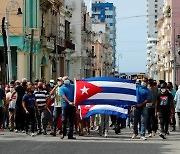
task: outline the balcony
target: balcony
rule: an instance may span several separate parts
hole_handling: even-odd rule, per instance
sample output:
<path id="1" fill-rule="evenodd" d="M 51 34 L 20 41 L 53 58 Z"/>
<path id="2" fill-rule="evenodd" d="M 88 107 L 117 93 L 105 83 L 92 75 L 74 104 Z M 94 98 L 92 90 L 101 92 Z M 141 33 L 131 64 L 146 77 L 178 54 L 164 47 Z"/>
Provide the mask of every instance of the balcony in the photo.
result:
<path id="1" fill-rule="evenodd" d="M 50 9 L 53 5 L 54 4 L 54 0 L 40 0 L 40 7 L 44 10 Z"/>
<path id="2" fill-rule="evenodd" d="M 55 41 L 54 37 L 41 37 L 41 46 L 51 50 L 54 50 L 55 48 L 55 43 L 54 39 Z"/>
<path id="3" fill-rule="evenodd" d="M 66 0 L 54 0 L 54 2 L 55 4 L 60 6 L 64 6 L 64 1 Z"/>
<path id="4" fill-rule="evenodd" d="M 72 43 L 72 41 L 66 40 L 65 41 L 65 47 L 72 50 L 75 50 L 75 44 Z"/>
<path id="5" fill-rule="evenodd" d="M 65 42 L 64 38 L 60 37 L 58 37 L 56 42 L 57 44 L 58 45 L 64 47 L 65 47 Z"/>

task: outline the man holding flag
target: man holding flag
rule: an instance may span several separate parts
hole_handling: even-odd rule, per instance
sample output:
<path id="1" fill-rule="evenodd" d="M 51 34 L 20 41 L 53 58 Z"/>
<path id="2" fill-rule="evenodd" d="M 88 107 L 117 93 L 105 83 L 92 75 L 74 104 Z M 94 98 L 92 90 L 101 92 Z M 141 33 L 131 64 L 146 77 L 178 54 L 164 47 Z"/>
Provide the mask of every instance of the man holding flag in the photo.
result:
<path id="1" fill-rule="evenodd" d="M 61 139 L 63 139 L 66 135 L 66 130 L 67 132 L 66 128 L 67 120 L 69 117 L 69 126 L 68 139 L 75 139 L 77 138 L 73 137 L 73 132 L 75 116 L 76 110 L 74 102 L 74 84 L 72 84 L 71 85 L 70 80 L 68 76 L 64 76 L 63 79 L 64 85 L 60 87 L 60 96 L 61 96 L 63 100 L 62 101 L 62 123 L 63 127 Z"/>
<path id="2" fill-rule="evenodd" d="M 141 135 L 140 139 L 145 140 L 146 140 L 145 134 L 146 128 L 146 114 L 147 116 L 146 104 L 150 102 L 151 100 L 151 93 L 149 89 L 147 88 L 148 84 L 148 79 L 144 77 L 142 83 L 141 81 L 141 86 L 137 86 L 136 93 L 137 100 L 137 104 L 134 107 L 134 111 L 133 109 L 134 114 L 133 127 L 134 135 L 133 133 L 132 139 L 136 138 L 136 137 L 138 134 L 138 123 L 140 120 L 141 124 L 141 130 L 140 135 Z"/>

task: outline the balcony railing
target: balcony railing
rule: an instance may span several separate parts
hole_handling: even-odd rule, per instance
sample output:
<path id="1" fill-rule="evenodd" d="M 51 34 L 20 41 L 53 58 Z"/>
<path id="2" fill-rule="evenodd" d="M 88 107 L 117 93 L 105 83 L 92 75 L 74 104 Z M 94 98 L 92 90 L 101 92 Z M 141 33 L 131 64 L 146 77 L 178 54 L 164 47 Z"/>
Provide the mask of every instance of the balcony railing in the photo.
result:
<path id="1" fill-rule="evenodd" d="M 72 41 L 65 40 L 65 47 L 69 49 L 75 50 L 75 44 L 72 43 Z"/>

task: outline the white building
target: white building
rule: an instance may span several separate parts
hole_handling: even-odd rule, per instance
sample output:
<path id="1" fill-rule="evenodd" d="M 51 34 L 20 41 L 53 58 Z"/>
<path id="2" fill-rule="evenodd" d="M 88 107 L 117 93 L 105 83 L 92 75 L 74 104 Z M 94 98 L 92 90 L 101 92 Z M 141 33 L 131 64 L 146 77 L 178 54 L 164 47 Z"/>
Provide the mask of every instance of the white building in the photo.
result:
<path id="1" fill-rule="evenodd" d="M 69 75 L 71 79 L 75 78 L 79 79 L 83 78 L 90 77 L 92 73 L 91 70 L 91 61 L 89 57 L 90 55 L 91 57 L 91 41 L 92 43 L 91 19 L 89 13 L 87 13 L 87 8 L 83 0 L 67 0 L 66 3 L 71 9 L 72 16 L 71 21 L 71 29 L 70 27 L 71 35 L 71 39 L 74 40 L 75 46 L 75 53 L 72 54 L 70 58 L 70 71 L 69 69 L 70 74 Z"/>
<path id="2" fill-rule="evenodd" d="M 154 68 L 157 67 L 152 65 L 156 65 L 157 62 L 154 61 L 154 58 L 152 62 L 152 57 L 156 56 L 155 53 L 156 53 L 155 49 L 156 50 L 155 46 L 156 46 L 158 40 L 157 39 L 158 30 L 156 26 L 158 21 L 159 16 L 161 16 L 163 11 L 162 12 L 164 1 L 165 0 L 147 0 L 147 73 L 148 73 L 150 77 L 156 78 L 156 70 L 155 72 Z"/>

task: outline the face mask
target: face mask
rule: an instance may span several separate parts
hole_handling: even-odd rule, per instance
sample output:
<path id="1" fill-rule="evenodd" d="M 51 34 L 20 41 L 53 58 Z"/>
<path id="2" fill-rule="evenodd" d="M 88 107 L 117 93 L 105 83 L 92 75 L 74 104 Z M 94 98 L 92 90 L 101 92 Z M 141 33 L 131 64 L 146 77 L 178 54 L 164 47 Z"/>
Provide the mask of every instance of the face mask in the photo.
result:
<path id="1" fill-rule="evenodd" d="M 65 80 L 64 83 L 65 85 L 69 85 L 70 84 L 70 80 Z"/>
<path id="2" fill-rule="evenodd" d="M 165 93 L 166 92 L 166 88 L 162 88 L 161 91 L 163 93 Z"/>
<path id="3" fill-rule="evenodd" d="M 62 82 L 60 81 L 59 81 L 56 83 L 60 86 Z"/>
<path id="4" fill-rule="evenodd" d="M 54 87 L 54 83 L 50 83 L 50 87 L 53 88 Z"/>
<path id="5" fill-rule="evenodd" d="M 141 86 L 143 87 L 141 88 L 146 88 L 147 86 L 146 82 L 142 81 Z"/>
<path id="6" fill-rule="evenodd" d="M 10 88 L 10 92 L 13 92 L 14 90 L 14 88 Z"/>

